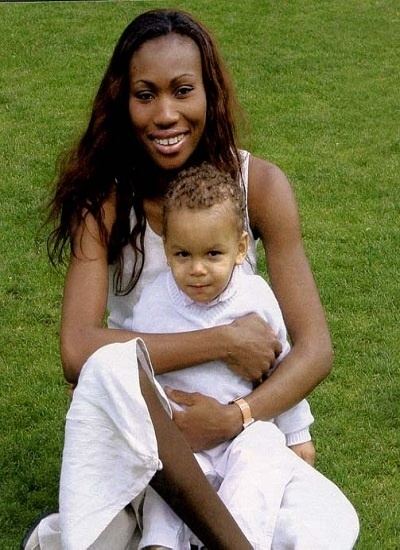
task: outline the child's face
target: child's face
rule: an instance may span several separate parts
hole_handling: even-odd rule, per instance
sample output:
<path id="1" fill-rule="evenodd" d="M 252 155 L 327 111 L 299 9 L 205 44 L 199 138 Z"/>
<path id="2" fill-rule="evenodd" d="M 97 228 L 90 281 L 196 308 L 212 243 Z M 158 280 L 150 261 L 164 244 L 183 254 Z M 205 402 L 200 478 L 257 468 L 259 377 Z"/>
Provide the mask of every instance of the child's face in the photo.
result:
<path id="1" fill-rule="evenodd" d="M 167 259 L 175 280 L 179 288 L 194 301 L 206 303 L 212 301 L 224 291 L 230 280 L 234 266 L 242 263 L 246 257 L 248 237 L 246 232 L 239 235 L 234 212 L 229 200 L 206 209 L 190 209 L 185 207 L 174 210 L 168 214 L 167 225 L 167 231 L 164 242 Z"/>

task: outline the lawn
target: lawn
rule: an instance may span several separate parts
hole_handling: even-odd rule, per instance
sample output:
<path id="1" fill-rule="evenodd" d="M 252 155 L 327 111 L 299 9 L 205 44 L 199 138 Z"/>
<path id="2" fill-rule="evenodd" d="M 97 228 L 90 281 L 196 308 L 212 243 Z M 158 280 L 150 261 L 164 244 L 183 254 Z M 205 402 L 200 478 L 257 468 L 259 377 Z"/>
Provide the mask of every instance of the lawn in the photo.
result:
<path id="1" fill-rule="evenodd" d="M 248 122 L 242 143 L 255 153 L 279 164 L 291 179 L 299 202 L 305 242 L 331 328 L 336 354 L 334 373 L 309 397 L 316 420 L 313 432 L 318 454 L 318 468 L 341 486 L 359 512 L 362 529 L 357 549 L 400 549 L 400 348 L 398 335 L 400 300 L 399 155 L 400 151 L 399 110 L 400 9 L 397 0 L 270 1 L 176 0 L 172 4 L 192 12 L 214 31 L 233 76 Z M 58 156 L 75 139 L 84 126 L 92 98 L 118 35 L 133 16 L 148 8 L 172 5 L 164 1 L 0 3 L 1 84 L 0 89 L 0 389 L 0 549 L 15 550 L 29 521 L 45 510 L 56 508 L 64 416 L 69 402 L 62 376 L 58 348 L 58 330 L 63 274 L 47 265 L 43 211 Z"/>

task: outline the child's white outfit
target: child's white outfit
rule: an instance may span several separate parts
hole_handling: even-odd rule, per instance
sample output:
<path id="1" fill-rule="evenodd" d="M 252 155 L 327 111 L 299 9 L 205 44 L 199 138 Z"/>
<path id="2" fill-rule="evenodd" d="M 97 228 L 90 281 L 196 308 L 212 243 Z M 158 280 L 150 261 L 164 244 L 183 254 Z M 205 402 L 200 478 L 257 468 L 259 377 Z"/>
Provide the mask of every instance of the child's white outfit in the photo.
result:
<path id="1" fill-rule="evenodd" d="M 123 328 L 144 333 L 172 333 L 198 330 L 230 323 L 247 314 L 256 313 L 270 325 L 282 345 L 282 351 L 277 360 L 277 364 L 286 356 L 290 349 L 287 333 L 278 303 L 270 287 L 262 277 L 245 273 L 240 265 L 234 269 L 229 285 L 222 294 L 210 303 L 199 303 L 192 300 L 180 290 L 176 284 L 171 272 L 161 273 L 154 282 L 148 285 L 143 291 L 140 300 L 133 309 L 132 316 L 124 322 Z M 189 392 L 198 392 L 213 397 L 224 404 L 252 392 L 253 384 L 236 374 L 223 361 L 213 361 L 192 367 L 169 372 L 155 377 L 163 387 L 167 386 Z M 276 418 L 275 423 L 286 436 L 288 445 L 292 445 L 310 440 L 309 427 L 314 420 L 307 401 L 303 400 L 297 405 Z"/>
<path id="2" fill-rule="evenodd" d="M 275 423 L 286 436 L 286 440 L 270 422 L 257 422 L 248 428 L 232 441 L 225 442 L 210 450 L 195 453 L 198 462 L 208 479 L 218 492 L 254 548 L 265 548 L 266 540 L 271 539 L 277 511 L 276 502 L 276 491 L 272 490 L 273 450 L 285 443 L 292 445 L 310 440 L 309 427 L 313 421 L 308 402 L 304 400 L 276 418 Z M 284 323 L 278 303 L 268 284 L 259 276 L 246 274 L 239 265 L 234 270 L 229 284 L 222 294 L 210 303 L 196 303 L 182 292 L 176 284 L 171 272 L 161 273 L 155 281 L 144 289 L 140 299 L 133 310 L 131 319 L 125 321 L 124 328 L 145 333 L 171 333 L 191 331 L 229 323 L 240 317 L 250 313 L 256 313 L 268 323 L 277 335 L 282 347 L 278 362 L 289 352 L 290 348 Z M 155 378 L 163 387 L 167 386 L 189 392 L 199 392 L 214 398 L 224 404 L 252 392 L 252 384 L 235 373 L 219 360 L 159 375 Z M 143 522 L 143 536 L 140 548 L 156 544 L 176 549 L 189 548 L 190 532 L 184 528 L 183 523 L 152 489 L 146 493 Z M 272 447 L 269 438 L 275 441 Z"/>

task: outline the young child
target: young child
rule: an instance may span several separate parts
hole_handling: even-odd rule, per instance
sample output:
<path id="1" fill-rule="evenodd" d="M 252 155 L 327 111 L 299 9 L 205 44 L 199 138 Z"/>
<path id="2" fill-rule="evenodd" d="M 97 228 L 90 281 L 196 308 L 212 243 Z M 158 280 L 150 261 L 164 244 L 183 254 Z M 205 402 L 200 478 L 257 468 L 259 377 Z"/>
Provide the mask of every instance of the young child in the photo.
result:
<path id="1" fill-rule="evenodd" d="M 270 287 L 261 277 L 245 272 L 248 238 L 245 228 L 245 198 L 239 184 L 228 174 L 220 172 L 209 164 L 204 164 L 182 171 L 171 184 L 165 200 L 163 224 L 164 247 L 170 271 L 161 273 L 152 284 L 146 286 L 129 319 L 125 321 L 124 328 L 148 333 L 181 332 L 230 323 L 240 316 L 255 312 L 268 322 L 277 334 L 282 345 L 282 352 L 277 360 L 276 366 L 290 350 L 285 326 L 279 306 Z M 310 441 L 309 426 L 314 421 L 306 400 L 276 418 L 274 422 L 254 421 L 244 396 L 252 391 L 252 383 L 241 377 L 221 362 L 214 361 L 192 367 L 165 373 L 155 377 L 161 386 L 191 392 L 199 392 L 215 399 L 224 404 L 232 402 L 239 407 L 243 420 L 243 430 L 235 439 L 223 443 L 212 449 L 195 453 L 198 462 L 254 548 L 266 548 L 274 530 L 274 522 L 282 493 L 277 488 L 277 472 L 282 475 L 282 454 L 275 456 L 274 447 L 283 445 L 300 447 Z M 152 489 L 148 488 L 145 499 L 143 518 L 143 535 L 140 547 L 189 548 L 190 533 L 183 523 Z M 288 470 L 293 453 L 288 450 Z"/>

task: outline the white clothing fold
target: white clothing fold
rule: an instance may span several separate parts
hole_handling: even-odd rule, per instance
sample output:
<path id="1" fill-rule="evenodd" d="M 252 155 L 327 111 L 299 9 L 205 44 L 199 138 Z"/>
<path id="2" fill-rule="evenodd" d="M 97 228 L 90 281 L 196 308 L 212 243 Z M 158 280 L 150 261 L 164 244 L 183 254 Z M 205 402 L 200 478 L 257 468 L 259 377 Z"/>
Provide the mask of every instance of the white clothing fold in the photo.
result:
<path id="1" fill-rule="evenodd" d="M 151 366 L 144 343 L 138 338 L 124 344 L 112 344 L 102 347 L 93 354 L 84 366 L 66 419 L 65 436 L 60 485 L 60 518 L 63 549 L 83 550 L 89 547 L 119 512 L 144 490 L 155 473 L 162 465 L 158 457 L 157 444 L 153 426 L 139 386 L 138 363 L 142 366 L 155 383 Z M 169 411 L 168 401 L 163 403 Z"/>

